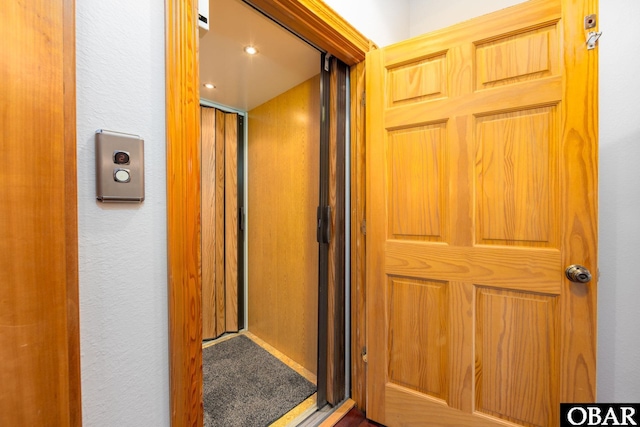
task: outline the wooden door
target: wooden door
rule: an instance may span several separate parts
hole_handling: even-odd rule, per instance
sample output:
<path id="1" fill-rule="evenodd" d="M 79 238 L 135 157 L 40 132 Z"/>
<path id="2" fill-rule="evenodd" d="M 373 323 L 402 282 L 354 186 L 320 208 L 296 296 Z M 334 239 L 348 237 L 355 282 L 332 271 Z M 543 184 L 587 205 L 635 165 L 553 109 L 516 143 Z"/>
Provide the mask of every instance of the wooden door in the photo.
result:
<path id="1" fill-rule="evenodd" d="M 76 143 L 75 100 L 75 53 L 74 2 L 57 0 L 34 2 L 7 0 L 2 3 L 0 17 L 0 50 L 2 57 L 0 68 L 0 149 L 3 164 L 0 174 L 0 426 L 81 426 L 78 294 Z"/>
<path id="2" fill-rule="evenodd" d="M 367 58 L 367 174 L 367 243 L 368 417 L 388 425 L 471 426 L 558 426 L 560 402 L 590 402 L 595 400 L 596 337 L 597 49 L 587 51 L 583 17 L 596 12 L 596 1 L 534 0 L 370 53 Z M 572 283 L 564 276 L 566 266 L 582 263 L 595 275 L 589 284 Z"/>
<path id="3" fill-rule="evenodd" d="M 239 296 L 238 265 L 239 236 L 238 209 L 238 115 L 234 113 L 226 113 L 215 108 L 201 107 L 201 245 L 202 303 L 203 339 L 214 339 L 226 332 L 238 331 Z"/>

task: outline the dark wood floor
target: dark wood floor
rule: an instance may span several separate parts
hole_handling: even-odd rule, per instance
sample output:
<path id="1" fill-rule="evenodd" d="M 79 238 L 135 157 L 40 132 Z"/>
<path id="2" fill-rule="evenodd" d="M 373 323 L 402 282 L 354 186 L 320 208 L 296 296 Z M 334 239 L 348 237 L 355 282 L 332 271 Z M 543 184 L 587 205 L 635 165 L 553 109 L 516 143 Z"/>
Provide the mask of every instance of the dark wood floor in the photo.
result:
<path id="1" fill-rule="evenodd" d="M 363 413 L 355 407 L 349 411 L 336 425 L 335 427 L 379 427 L 383 425 L 366 419 Z"/>

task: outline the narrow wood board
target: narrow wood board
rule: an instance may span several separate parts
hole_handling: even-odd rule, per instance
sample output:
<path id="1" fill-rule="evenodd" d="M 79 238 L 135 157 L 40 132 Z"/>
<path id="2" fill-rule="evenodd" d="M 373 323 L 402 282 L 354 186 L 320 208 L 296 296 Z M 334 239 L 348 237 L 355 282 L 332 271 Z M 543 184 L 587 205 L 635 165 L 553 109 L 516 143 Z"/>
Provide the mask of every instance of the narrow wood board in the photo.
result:
<path id="1" fill-rule="evenodd" d="M 337 424 L 348 414 L 350 410 L 356 406 L 355 401 L 351 399 L 348 399 L 343 403 L 328 417 L 318 426 L 321 427 L 331 427 Z"/>
<path id="2" fill-rule="evenodd" d="M 366 347 L 366 295 L 365 291 L 366 267 L 365 261 L 366 253 L 365 219 L 366 215 L 365 186 L 366 179 L 365 146 L 365 106 L 364 102 L 365 84 L 365 61 L 351 67 L 351 215 L 351 356 L 351 397 L 359 408 L 366 412 L 366 364 L 364 360 L 364 355 Z"/>
<path id="3" fill-rule="evenodd" d="M 199 146 L 200 127 L 199 108 L 199 83 L 197 49 L 198 45 L 197 26 L 197 2 L 193 0 L 168 0 L 166 4 L 165 20 L 166 72 L 167 203 L 169 324 L 170 406 L 171 423 L 175 426 L 203 426 L 202 399 L 202 338 L 200 248 L 200 169 Z"/>
<path id="4" fill-rule="evenodd" d="M 238 209 L 238 181 L 237 177 L 238 169 L 238 127 L 237 113 L 225 113 L 225 134 L 224 139 L 225 151 L 224 208 L 224 220 L 225 226 L 224 241 L 225 251 L 224 255 L 225 269 L 225 296 L 224 300 L 226 332 L 238 331 Z"/>
<path id="5" fill-rule="evenodd" d="M 202 295 L 203 339 L 210 339 L 219 336 L 216 324 L 215 248 L 216 240 L 215 214 L 216 210 L 216 186 L 215 177 L 216 165 L 215 142 L 215 132 L 216 116 L 215 109 L 208 107 L 201 107 L 201 132 L 202 174 L 201 183 L 202 187 L 201 202 L 201 237 Z"/>

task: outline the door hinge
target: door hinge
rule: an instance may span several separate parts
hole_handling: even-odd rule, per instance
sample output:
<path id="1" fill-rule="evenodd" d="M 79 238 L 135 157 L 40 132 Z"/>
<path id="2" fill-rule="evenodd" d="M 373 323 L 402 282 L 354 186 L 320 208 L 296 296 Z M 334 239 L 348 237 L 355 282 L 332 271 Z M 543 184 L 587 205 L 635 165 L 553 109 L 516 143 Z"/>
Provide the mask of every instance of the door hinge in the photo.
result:
<path id="1" fill-rule="evenodd" d="M 595 49 L 598 39 L 602 36 L 602 32 L 593 31 L 589 31 L 586 37 L 587 37 L 586 41 L 587 49 L 590 50 Z M 584 17 L 584 30 L 590 30 L 596 27 L 597 23 L 597 14 L 591 14 Z"/>
<path id="2" fill-rule="evenodd" d="M 595 49 L 598 39 L 602 36 L 602 32 L 589 32 L 587 36 L 587 40 L 586 42 L 588 51 L 589 50 Z"/>
<path id="3" fill-rule="evenodd" d="M 361 102 L 361 106 L 364 107 L 366 106 L 366 93 L 367 92 L 363 91 L 361 97 L 362 95 Z"/>
<path id="4" fill-rule="evenodd" d="M 361 227 L 361 231 L 363 235 L 366 235 L 366 220 L 362 220 Z"/>
<path id="5" fill-rule="evenodd" d="M 362 348 L 361 356 L 364 363 L 368 363 L 368 359 L 367 350 L 366 346 Z"/>

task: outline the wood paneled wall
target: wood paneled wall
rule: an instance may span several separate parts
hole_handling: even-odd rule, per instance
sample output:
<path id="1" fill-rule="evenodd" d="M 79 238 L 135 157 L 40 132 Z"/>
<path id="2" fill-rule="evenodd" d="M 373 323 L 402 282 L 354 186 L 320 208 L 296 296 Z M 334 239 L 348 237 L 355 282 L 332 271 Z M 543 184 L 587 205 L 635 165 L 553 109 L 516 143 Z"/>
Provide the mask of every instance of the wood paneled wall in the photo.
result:
<path id="1" fill-rule="evenodd" d="M 203 339 L 214 339 L 226 332 L 238 332 L 239 297 L 238 286 L 238 246 L 239 242 L 238 219 L 238 113 L 227 113 L 204 105 L 201 109 L 201 139 L 202 163 L 201 198 L 202 202 L 201 227 L 202 252 L 201 256 Z"/>
<path id="2" fill-rule="evenodd" d="M 319 89 L 320 79 L 318 75 L 254 109 L 248 113 L 248 267 L 249 330 L 312 372 L 316 373 L 317 355 L 318 259 L 318 245 L 316 239 L 316 210 L 319 198 L 319 140 L 320 110 Z"/>
<path id="3" fill-rule="evenodd" d="M 221 205 L 216 203 L 219 195 L 223 198 L 224 192 L 224 185 L 222 181 L 221 192 L 217 191 L 219 187 L 216 179 L 217 175 L 217 167 L 222 162 L 216 162 L 216 110 L 212 108 L 201 107 L 201 159 L 202 165 L 201 174 L 201 260 L 202 306 L 203 332 L 203 339 L 210 339 L 218 336 L 218 330 L 216 322 L 217 305 L 216 272 L 225 270 L 218 264 L 217 251 L 217 244 L 224 243 L 224 238 L 216 239 L 220 234 L 224 235 L 222 223 L 219 231 L 216 220 L 216 208 Z M 224 257 L 220 257 L 221 263 Z"/>

